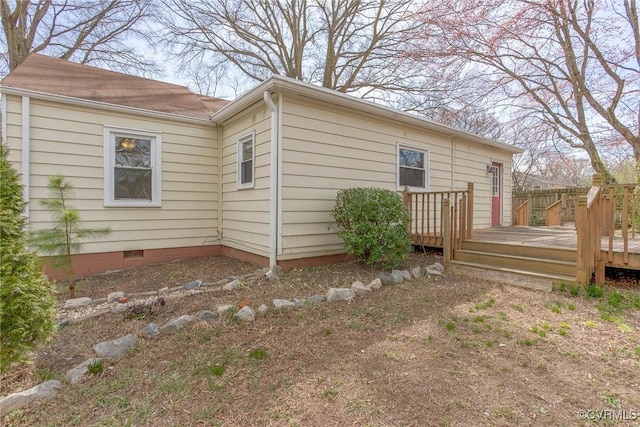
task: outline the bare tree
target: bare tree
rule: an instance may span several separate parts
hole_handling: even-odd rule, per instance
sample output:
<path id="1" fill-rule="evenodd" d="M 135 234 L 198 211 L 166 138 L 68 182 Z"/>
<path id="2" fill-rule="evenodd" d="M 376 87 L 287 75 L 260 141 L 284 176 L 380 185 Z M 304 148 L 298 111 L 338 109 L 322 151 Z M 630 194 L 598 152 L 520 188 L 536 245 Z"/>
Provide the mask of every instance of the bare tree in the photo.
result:
<path id="1" fill-rule="evenodd" d="M 428 3 L 422 14 L 422 21 L 426 24 L 423 38 L 429 41 L 425 48 L 413 50 L 416 58 L 436 56 L 469 60 L 478 65 L 515 106 L 540 117 L 544 125 L 553 131 L 553 138 L 575 149 L 585 150 L 594 169 L 612 179 L 603 157 L 611 147 L 611 141 L 624 141 L 627 151 L 634 156 L 640 180 L 640 40 L 636 0 L 607 1 L 603 0 L 466 0 L 455 2 L 441 0 Z"/>
<path id="2" fill-rule="evenodd" d="M 152 13 L 153 0 L 39 0 L 35 1 L 21 0 L 0 0 L 0 15 L 5 38 L 0 43 L 3 50 L 4 69 L 13 70 L 32 52 L 38 52 L 81 63 L 129 72 L 135 72 L 145 74 L 158 72 L 157 67 L 140 50 L 133 47 L 139 40 L 147 37 L 147 28 L 142 26 Z"/>
<path id="3" fill-rule="evenodd" d="M 280 1 L 261 0 L 162 0 L 166 7 L 160 23 L 166 31 L 163 38 L 181 61 L 184 67 L 206 63 L 212 68 L 228 65 L 254 80 L 264 80 L 274 73 L 314 83 L 343 92 L 358 91 L 361 96 L 373 96 L 377 93 L 390 90 L 401 91 L 412 90 L 412 79 L 416 77 L 403 54 L 405 45 L 418 28 L 412 18 L 412 2 L 405 0 L 287 0 Z"/>

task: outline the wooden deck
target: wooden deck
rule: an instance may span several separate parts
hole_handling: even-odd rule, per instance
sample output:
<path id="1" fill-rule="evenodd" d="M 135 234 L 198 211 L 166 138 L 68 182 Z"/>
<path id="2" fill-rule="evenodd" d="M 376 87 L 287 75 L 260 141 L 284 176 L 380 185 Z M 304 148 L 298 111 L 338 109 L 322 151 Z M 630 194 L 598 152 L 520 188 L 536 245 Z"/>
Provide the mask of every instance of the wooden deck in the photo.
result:
<path id="1" fill-rule="evenodd" d="M 514 226 L 496 227 L 487 229 L 473 230 L 472 240 L 533 247 L 557 248 L 572 251 L 577 251 L 577 234 L 574 225 L 566 225 L 555 227 L 532 227 Z M 621 236 L 614 236 L 611 256 L 609 254 L 609 236 L 602 236 L 601 243 L 602 257 L 606 266 L 618 268 L 640 269 L 640 234 L 636 234 L 635 238 L 629 237 L 629 251 L 628 262 L 625 262 L 623 255 L 624 243 Z"/>

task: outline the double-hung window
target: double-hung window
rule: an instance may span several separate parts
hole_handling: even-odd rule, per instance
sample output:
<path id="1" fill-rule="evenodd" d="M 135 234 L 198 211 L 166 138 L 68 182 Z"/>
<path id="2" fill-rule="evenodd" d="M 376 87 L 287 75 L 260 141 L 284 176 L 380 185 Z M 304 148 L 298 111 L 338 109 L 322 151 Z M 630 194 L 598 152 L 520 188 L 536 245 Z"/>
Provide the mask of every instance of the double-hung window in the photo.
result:
<path id="1" fill-rule="evenodd" d="M 104 206 L 158 207 L 161 205 L 161 151 L 162 141 L 160 133 L 154 132 L 131 130 L 109 127 L 104 127 L 104 177 L 105 181 L 104 200 Z"/>
<path id="2" fill-rule="evenodd" d="M 429 155 L 428 151 L 400 145 L 398 145 L 397 164 L 397 181 L 398 189 L 402 190 L 406 187 L 417 190 L 428 190 Z"/>
<path id="3" fill-rule="evenodd" d="M 254 187 L 254 175 L 255 169 L 254 165 L 255 161 L 255 133 L 253 132 L 238 139 L 237 144 L 237 165 L 238 169 L 237 178 L 237 188 L 241 189 Z"/>

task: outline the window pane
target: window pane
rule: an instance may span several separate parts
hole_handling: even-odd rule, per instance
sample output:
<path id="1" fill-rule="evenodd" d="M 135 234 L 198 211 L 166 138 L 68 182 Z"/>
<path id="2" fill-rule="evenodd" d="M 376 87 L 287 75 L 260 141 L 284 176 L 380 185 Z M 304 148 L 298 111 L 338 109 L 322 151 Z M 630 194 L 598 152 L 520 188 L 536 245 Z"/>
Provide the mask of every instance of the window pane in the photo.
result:
<path id="1" fill-rule="evenodd" d="M 137 169 L 115 168 L 114 181 L 115 199 L 135 199 L 152 200 L 152 171 L 149 169 Z"/>
<path id="2" fill-rule="evenodd" d="M 405 149 L 400 148 L 399 153 L 399 165 L 402 166 L 411 167 L 420 169 L 424 169 L 424 153 L 418 151 Z"/>
<path id="3" fill-rule="evenodd" d="M 253 171 L 253 163 L 250 159 L 249 161 L 243 162 L 241 166 L 241 184 L 244 184 L 251 183 L 253 179 L 252 173 Z"/>
<path id="4" fill-rule="evenodd" d="M 252 151 L 253 149 L 253 145 L 251 139 L 250 141 L 246 141 L 242 143 L 242 159 L 243 163 L 245 161 L 252 160 L 253 155 Z"/>
<path id="5" fill-rule="evenodd" d="M 151 140 L 147 139 L 139 139 L 115 136 L 115 140 L 116 166 L 134 167 L 151 168 Z"/>
<path id="6" fill-rule="evenodd" d="M 400 174 L 399 179 L 399 183 L 401 187 L 407 186 L 425 188 L 425 171 L 418 169 L 413 169 L 401 167 L 399 169 Z"/>

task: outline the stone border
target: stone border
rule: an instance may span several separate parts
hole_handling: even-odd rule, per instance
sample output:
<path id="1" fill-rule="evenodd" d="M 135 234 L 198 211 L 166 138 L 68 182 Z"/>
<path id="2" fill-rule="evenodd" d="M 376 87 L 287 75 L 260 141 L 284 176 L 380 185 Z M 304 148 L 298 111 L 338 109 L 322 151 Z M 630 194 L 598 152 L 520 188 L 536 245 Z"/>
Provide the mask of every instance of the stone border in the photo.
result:
<path id="1" fill-rule="evenodd" d="M 139 335 L 150 340 L 173 334 L 197 320 L 212 324 L 220 318 L 235 310 L 231 318 L 241 322 L 255 322 L 257 315 L 263 315 L 270 310 L 278 311 L 295 309 L 307 304 L 340 301 L 350 302 L 356 297 L 365 296 L 379 289 L 384 285 L 399 284 L 407 280 L 444 276 L 445 268 L 441 263 L 437 262 L 424 268 L 414 266 L 410 272 L 406 270 L 394 270 L 389 273 L 381 273 L 367 285 L 359 281 L 353 282 L 349 288 L 329 288 L 326 294 L 318 294 L 305 298 L 289 300 L 277 298 L 272 301 L 272 308 L 262 303 L 256 311 L 248 305 L 237 307 L 233 305 L 219 305 L 215 311 L 202 310 L 195 315 L 186 314 L 170 320 L 160 326 L 150 323 L 139 331 Z M 179 298 L 183 296 L 221 290 L 236 291 L 243 282 L 256 282 L 261 275 L 271 280 L 277 278 L 277 273 L 266 268 L 245 276 L 231 276 L 213 283 L 205 283 L 201 280 L 192 281 L 183 286 L 172 288 L 163 288 L 156 292 L 147 292 L 129 295 L 133 297 L 148 297 L 142 300 L 123 301 L 124 292 L 114 292 L 103 298 L 93 300 L 89 298 L 77 298 L 66 302 L 62 310 L 66 312 L 82 309 L 89 306 L 106 306 L 90 313 L 73 319 L 66 318 L 57 324 L 61 328 L 69 324 L 110 312 L 123 312 L 134 306 L 151 306 L 158 303 L 163 298 Z M 92 348 L 97 356 L 86 360 L 68 371 L 66 375 L 66 382 L 71 385 L 81 382 L 88 374 L 91 366 L 101 364 L 103 359 L 114 360 L 124 357 L 135 347 L 138 341 L 138 335 L 129 334 L 113 340 L 97 343 Z M 14 393 L 0 399 L 0 419 L 14 411 L 33 403 L 53 398 L 64 385 L 58 380 L 50 380 L 22 392 Z"/>

